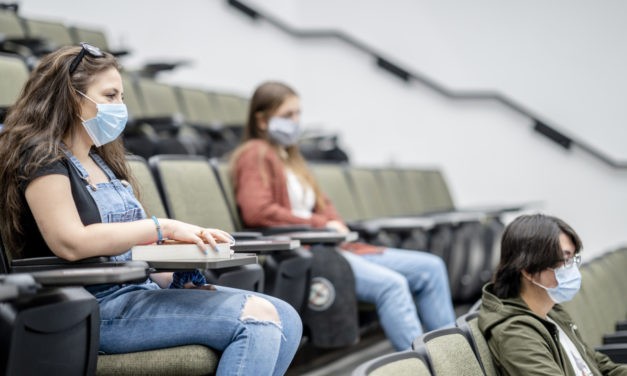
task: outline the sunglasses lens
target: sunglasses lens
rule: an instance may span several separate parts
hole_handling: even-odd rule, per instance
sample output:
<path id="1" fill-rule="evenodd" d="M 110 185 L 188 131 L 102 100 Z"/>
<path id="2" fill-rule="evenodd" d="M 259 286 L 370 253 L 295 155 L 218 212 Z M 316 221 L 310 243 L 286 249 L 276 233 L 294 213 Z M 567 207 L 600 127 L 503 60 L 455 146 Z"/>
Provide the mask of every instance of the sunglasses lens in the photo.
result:
<path id="1" fill-rule="evenodd" d="M 89 44 L 85 43 L 81 43 L 81 45 L 86 51 L 86 52 L 92 56 L 96 57 L 100 57 L 104 55 L 103 54 L 99 48 Z"/>

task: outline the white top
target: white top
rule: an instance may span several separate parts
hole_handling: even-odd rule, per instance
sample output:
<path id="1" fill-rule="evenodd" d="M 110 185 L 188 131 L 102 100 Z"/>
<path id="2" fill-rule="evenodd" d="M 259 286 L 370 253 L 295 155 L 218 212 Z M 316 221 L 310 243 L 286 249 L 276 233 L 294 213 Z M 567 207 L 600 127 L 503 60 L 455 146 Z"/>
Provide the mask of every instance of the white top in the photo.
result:
<path id="1" fill-rule="evenodd" d="M 558 325 L 552 320 L 549 317 L 548 320 L 557 326 L 559 335 L 559 339 L 560 343 L 565 351 L 567 355 L 571 365 L 576 374 L 582 376 L 592 376 L 593 374 L 590 369 L 573 343 L 560 326 Z"/>
<path id="2" fill-rule="evenodd" d="M 298 178 L 291 169 L 287 168 L 285 169 L 288 194 L 293 215 L 298 217 L 307 219 L 311 217 L 315 204 L 315 194 L 312 188 L 308 185 L 304 185 Z"/>

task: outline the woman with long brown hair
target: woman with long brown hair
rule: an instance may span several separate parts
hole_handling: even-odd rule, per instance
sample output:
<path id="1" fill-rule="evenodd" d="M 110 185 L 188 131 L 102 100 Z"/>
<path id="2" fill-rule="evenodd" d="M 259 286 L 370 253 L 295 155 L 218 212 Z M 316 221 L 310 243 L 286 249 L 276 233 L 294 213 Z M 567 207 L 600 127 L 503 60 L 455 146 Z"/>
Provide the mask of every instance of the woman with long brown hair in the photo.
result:
<path id="1" fill-rule="evenodd" d="M 281 82 L 266 82 L 257 87 L 251 101 L 244 145 L 236 150 L 232 158 L 234 183 L 236 188 L 236 197 L 245 225 L 252 227 L 259 227 L 292 224 L 302 224 L 344 232 L 348 229 L 309 171 L 297 145 L 300 128 L 300 99 L 293 89 Z M 377 247 L 363 243 L 352 243 L 342 246 L 342 256 L 348 261 L 355 277 L 356 295 L 359 300 L 375 304 L 384 331 L 396 349 L 403 350 L 409 348 L 413 340 L 424 331 L 454 324 L 455 319 L 448 282 L 447 271 L 442 259 L 430 253 Z"/>
<path id="2" fill-rule="evenodd" d="M 129 183 L 133 181 L 125 161 L 125 152 L 119 136 L 125 127 L 127 116 L 118 64 L 113 56 L 87 44 L 80 47 L 65 47 L 44 57 L 33 72 L 14 106 L 10 109 L 0 136 L 0 196 L 1 235 L 13 257 L 57 256 L 67 260 L 78 260 L 94 256 L 107 256 L 120 260 L 129 259 L 131 246 L 169 239 L 196 244 L 202 249 L 230 239 L 230 235 L 217 229 L 209 229 L 165 218 L 147 218 Z M 138 284 L 89 286 L 88 290 L 98 299 L 100 307 L 100 350 L 109 353 L 132 352 L 188 344 L 202 344 L 222 352 L 217 374 L 247 374 L 280 375 L 285 373 L 300 341 L 302 327 L 297 313 L 286 303 L 272 297 L 217 286 L 209 288 L 197 273 L 184 285 L 170 274 L 151 275 L 152 279 Z"/>

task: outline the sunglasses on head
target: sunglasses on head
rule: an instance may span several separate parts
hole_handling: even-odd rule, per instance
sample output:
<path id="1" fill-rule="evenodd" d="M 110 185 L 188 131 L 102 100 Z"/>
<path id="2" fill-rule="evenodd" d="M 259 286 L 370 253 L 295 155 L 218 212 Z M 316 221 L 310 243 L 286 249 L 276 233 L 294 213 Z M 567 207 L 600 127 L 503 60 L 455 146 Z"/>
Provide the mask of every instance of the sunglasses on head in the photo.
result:
<path id="1" fill-rule="evenodd" d="M 93 57 L 103 57 L 104 54 L 99 48 L 84 42 L 80 43 L 82 48 L 78 54 L 72 61 L 69 70 L 70 75 L 72 75 L 86 54 L 87 54 Z"/>

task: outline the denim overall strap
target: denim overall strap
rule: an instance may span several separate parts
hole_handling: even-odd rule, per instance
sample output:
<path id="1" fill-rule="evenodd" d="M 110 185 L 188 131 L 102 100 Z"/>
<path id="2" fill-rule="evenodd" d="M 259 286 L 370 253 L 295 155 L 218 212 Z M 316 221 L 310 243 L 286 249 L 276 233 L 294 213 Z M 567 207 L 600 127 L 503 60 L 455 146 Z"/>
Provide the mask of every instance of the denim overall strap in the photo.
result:
<path id="1" fill-rule="evenodd" d="M 129 183 L 119 180 L 101 157 L 94 153 L 90 153 L 90 156 L 103 171 L 109 179 L 108 182 L 93 184 L 89 182 L 89 174 L 76 157 L 67 150 L 65 152 L 71 162 L 85 182 L 87 190 L 94 201 L 99 211 L 102 223 L 129 222 L 144 219 L 146 216 L 142 206 L 133 194 L 132 188 Z M 130 251 L 120 255 L 111 257 L 112 260 L 121 261 L 129 260 L 131 256 Z"/>

